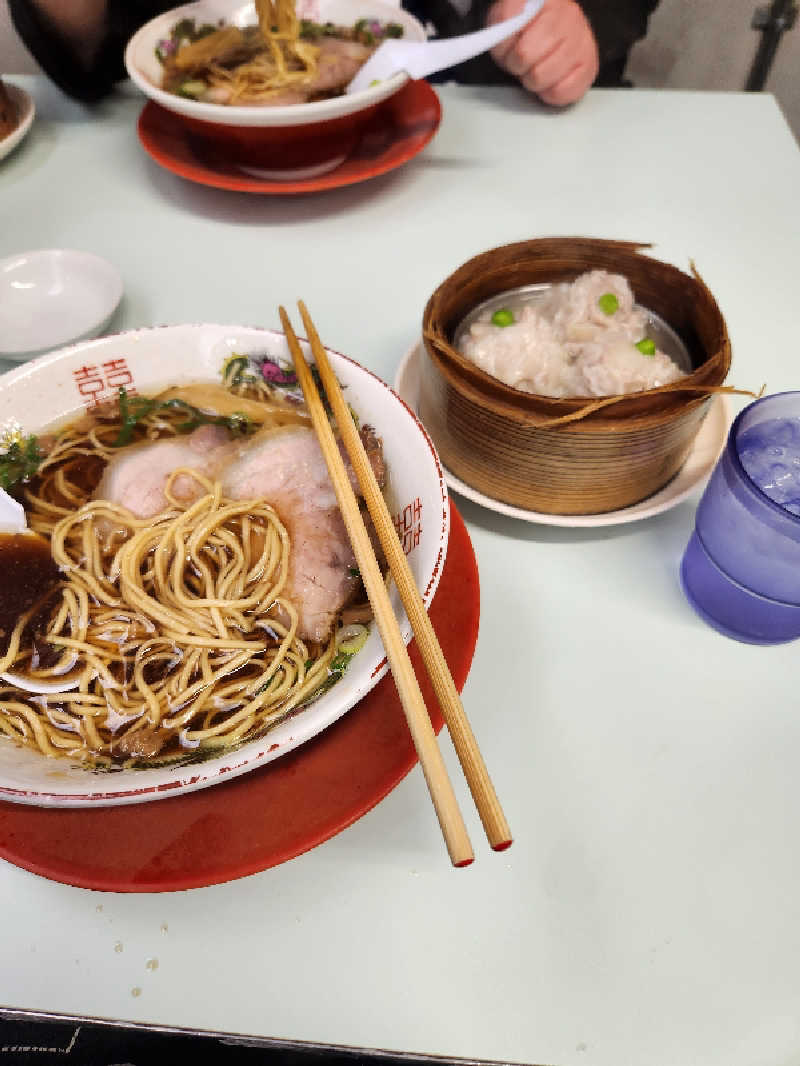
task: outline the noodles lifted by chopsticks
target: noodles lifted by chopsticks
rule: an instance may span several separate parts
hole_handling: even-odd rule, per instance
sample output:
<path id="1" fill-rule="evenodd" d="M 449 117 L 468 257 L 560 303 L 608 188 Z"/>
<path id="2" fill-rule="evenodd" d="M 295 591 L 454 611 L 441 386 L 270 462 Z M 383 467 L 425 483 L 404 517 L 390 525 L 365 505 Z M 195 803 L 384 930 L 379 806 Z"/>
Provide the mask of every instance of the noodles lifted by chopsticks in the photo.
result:
<path id="1" fill-rule="evenodd" d="M 277 91 L 312 82 L 316 72 L 319 47 L 312 42 L 300 39 L 300 27 L 293 0 L 255 0 L 258 26 L 241 29 L 236 26 L 224 26 L 180 47 L 166 63 L 165 86 L 175 92 L 176 84 L 182 87 L 185 95 L 193 95 L 185 88 L 194 84 L 185 77 L 202 77 L 212 94 L 216 92 L 222 102 L 233 104 L 245 100 L 252 102 L 268 98 Z"/>
<path id="2" fill-rule="evenodd" d="M 311 80 L 316 70 L 319 48 L 311 42 L 301 40 L 299 36 L 299 24 L 296 14 L 294 0 L 254 0 L 261 34 L 268 46 L 275 69 L 274 73 L 265 71 L 257 59 L 239 68 L 235 72 L 238 83 L 234 88 L 234 96 L 286 87 L 295 82 L 306 82 Z"/>
<path id="3" fill-rule="evenodd" d="M 301 103 L 340 95 L 380 42 L 389 37 L 403 37 L 403 24 L 361 17 L 350 27 L 298 18 L 293 0 L 256 0 L 257 26 L 196 24 L 194 19 L 184 18 L 173 26 L 168 37 L 159 42 L 155 51 L 163 66 L 162 88 L 172 93 L 205 103 L 240 106 L 269 106 Z"/>

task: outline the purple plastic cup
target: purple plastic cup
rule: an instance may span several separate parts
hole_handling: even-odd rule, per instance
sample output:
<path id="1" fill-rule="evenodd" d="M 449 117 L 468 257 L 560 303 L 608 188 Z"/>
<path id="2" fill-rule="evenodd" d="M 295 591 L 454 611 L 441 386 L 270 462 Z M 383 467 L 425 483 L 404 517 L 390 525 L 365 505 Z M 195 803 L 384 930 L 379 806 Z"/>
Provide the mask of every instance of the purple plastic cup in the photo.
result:
<path id="1" fill-rule="evenodd" d="M 766 645 L 784 643 L 800 637 L 800 518 L 769 498 L 743 467 L 737 443 L 749 428 L 774 419 L 800 419 L 800 391 L 765 396 L 744 408 L 734 420 L 723 452 L 700 501 L 695 518 L 695 528 L 684 554 L 680 572 L 684 593 L 699 616 L 723 634 L 744 642 Z"/>

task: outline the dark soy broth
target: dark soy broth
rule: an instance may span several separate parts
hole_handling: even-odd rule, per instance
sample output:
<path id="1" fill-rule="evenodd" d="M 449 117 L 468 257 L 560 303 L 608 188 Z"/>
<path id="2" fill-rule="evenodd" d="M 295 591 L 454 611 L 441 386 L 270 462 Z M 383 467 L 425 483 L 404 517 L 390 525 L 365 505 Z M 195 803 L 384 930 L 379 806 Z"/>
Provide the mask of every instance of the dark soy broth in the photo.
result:
<path id="1" fill-rule="evenodd" d="M 21 615 L 40 605 L 45 608 L 52 593 L 58 586 L 61 572 L 51 556 L 50 545 L 44 538 L 32 533 L 0 533 L 0 651 L 5 651 L 11 634 Z M 35 628 L 37 611 L 26 627 L 28 631 Z"/>

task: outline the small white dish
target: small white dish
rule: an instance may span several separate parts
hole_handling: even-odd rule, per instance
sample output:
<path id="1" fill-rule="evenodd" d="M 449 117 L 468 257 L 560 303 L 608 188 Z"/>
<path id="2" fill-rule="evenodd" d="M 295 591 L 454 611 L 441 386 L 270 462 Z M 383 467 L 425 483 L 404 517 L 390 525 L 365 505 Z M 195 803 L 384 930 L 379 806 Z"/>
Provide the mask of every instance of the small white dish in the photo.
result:
<path id="1" fill-rule="evenodd" d="M 600 514 L 578 515 L 549 514 L 521 509 L 486 496 L 462 481 L 443 465 L 444 478 L 450 489 L 492 511 L 529 522 L 554 526 L 578 528 L 593 528 L 622 524 L 654 516 L 674 507 L 683 500 L 710 475 L 724 447 L 732 420 L 729 400 L 722 394 L 718 394 L 714 399 L 684 465 L 675 477 L 661 490 L 639 503 L 617 510 Z M 395 377 L 394 388 L 402 400 L 418 415 L 419 400 L 421 344 L 417 343 L 408 351 L 402 361 Z"/>
<path id="2" fill-rule="evenodd" d="M 24 90 L 4 80 L 4 84 L 12 101 L 16 107 L 18 118 L 18 125 L 4 137 L 0 138 L 0 161 L 9 154 L 24 138 L 32 125 L 35 114 L 35 106 L 33 98 Z"/>
<path id="3" fill-rule="evenodd" d="M 22 361 L 69 343 L 97 336 L 109 322 L 121 299 L 123 286 L 120 274 L 110 263 L 92 253 L 58 249 L 24 251 L 0 261 L 0 357 L 11 361 Z"/>

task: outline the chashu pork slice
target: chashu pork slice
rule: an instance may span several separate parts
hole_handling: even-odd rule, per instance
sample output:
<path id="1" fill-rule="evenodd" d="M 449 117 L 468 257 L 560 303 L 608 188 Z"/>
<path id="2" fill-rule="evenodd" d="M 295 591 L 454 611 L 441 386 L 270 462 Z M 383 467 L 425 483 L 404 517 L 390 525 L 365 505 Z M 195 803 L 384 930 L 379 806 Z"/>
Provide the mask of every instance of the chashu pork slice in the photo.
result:
<path id="1" fill-rule="evenodd" d="M 354 556 L 322 453 L 313 431 L 302 426 L 260 432 L 239 450 L 238 457 L 223 470 L 221 477 L 224 495 L 232 499 L 262 498 L 273 506 L 287 529 L 291 543 L 286 594 L 299 612 L 298 631 L 303 639 L 324 643 L 329 637 L 338 612 L 350 599 L 358 586 Z"/>
<path id="2" fill-rule="evenodd" d="M 120 450 L 109 463 L 93 496 L 123 506 L 139 517 L 151 517 L 169 508 L 164 489 L 176 469 L 189 468 L 222 482 L 223 494 L 232 500 L 263 499 L 273 507 L 287 529 L 291 543 L 288 577 L 285 594 L 299 611 L 298 634 L 305 640 L 324 643 L 329 637 L 337 615 L 359 587 L 353 552 L 320 447 L 312 429 L 299 425 L 261 431 L 244 441 L 231 441 L 223 428 L 204 425 L 188 436 L 131 445 Z M 362 436 L 379 484 L 386 478 L 381 442 L 371 427 L 364 426 Z M 172 493 L 187 505 L 204 493 L 201 483 L 183 474 L 172 482 Z M 355 476 L 348 464 L 352 485 L 357 490 Z"/>

